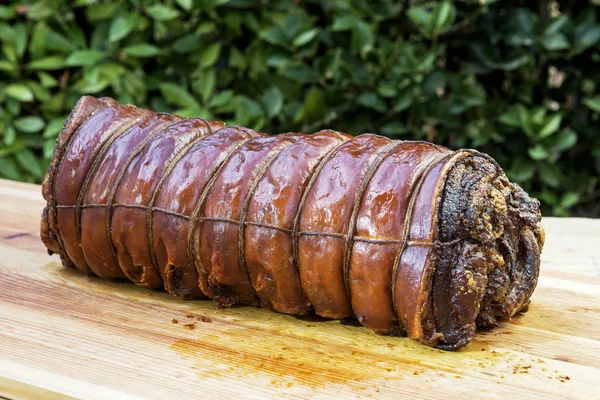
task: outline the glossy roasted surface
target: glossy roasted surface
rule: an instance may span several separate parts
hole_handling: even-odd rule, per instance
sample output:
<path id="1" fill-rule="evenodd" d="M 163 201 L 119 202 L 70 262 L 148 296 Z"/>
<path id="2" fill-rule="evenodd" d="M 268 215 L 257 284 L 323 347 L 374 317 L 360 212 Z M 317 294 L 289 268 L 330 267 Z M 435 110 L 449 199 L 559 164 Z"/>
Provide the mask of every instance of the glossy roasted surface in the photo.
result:
<path id="1" fill-rule="evenodd" d="M 539 272 L 539 256 L 543 242 L 538 202 L 508 182 L 500 167 L 487 156 L 471 150 L 453 151 L 427 142 L 397 141 L 369 133 L 353 137 L 330 130 L 307 135 L 293 133 L 269 135 L 198 118 L 182 119 L 118 104 L 113 100 L 82 97 L 60 135 L 42 193 L 48 201 L 42 219 L 42 237 L 49 250 L 60 254 L 64 264 L 104 277 L 123 278 L 150 289 L 163 288 L 174 295 L 213 298 L 219 306 L 260 305 L 282 312 L 338 319 L 356 318 L 359 323 L 381 334 L 402 334 L 428 345 L 455 350 L 469 343 L 477 326 L 492 327 L 497 317 L 508 318 L 526 309 Z M 453 258 L 454 251 L 464 252 L 464 258 Z M 461 168 L 466 162 L 474 168 Z"/>

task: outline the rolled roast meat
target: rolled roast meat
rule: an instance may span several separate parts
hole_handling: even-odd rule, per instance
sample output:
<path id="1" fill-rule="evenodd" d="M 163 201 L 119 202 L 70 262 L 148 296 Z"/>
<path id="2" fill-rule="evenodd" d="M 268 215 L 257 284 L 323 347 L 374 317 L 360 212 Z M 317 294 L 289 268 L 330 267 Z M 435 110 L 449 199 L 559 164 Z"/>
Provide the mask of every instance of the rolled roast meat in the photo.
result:
<path id="1" fill-rule="evenodd" d="M 403 334 L 422 343 L 445 349 L 458 349 L 470 342 L 477 328 L 492 328 L 498 320 L 526 311 L 539 274 L 540 254 L 544 240 L 538 201 L 510 182 L 493 158 L 473 150 L 452 150 L 423 141 L 397 141 L 369 133 L 354 137 L 329 129 L 308 135 L 289 133 L 272 136 L 219 122 L 146 111 L 105 98 L 84 97 L 80 99 L 60 133 L 42 191 L 47 203 L 42 215 L 41 236 L 50 254 L 58 253 L 64 265 L 105 278 L 122 278 L 152 289 L 163 288 L 177 296 L 214 299 L 219 306 L 246 305 L 263 306 L 282 313 L 304 315 L 312 313 L 334 319 L 356 318 L 363 326 L 382 334 Z"/>

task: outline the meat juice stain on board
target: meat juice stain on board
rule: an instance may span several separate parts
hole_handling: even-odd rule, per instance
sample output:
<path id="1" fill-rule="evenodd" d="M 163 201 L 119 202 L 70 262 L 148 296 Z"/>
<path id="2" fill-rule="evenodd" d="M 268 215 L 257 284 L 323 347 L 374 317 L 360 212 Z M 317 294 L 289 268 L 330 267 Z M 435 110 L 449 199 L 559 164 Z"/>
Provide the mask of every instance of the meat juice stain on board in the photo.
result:
<path id="1" fill-rule="evenodd" d="M 314 388 L 338 384 L 349 385 L 356 390 L 363 390 L 375 387 L 383 381 L 390 383 L 422 374 L 433 369 L 422 366 L 421 360 L 434 360 L 441 351 L 427 348 L 403 339 L 398 342 L 374 335 L 369 340 L 381 341 L 384 348 L 374 353 L 371 348 L 361 349 L 357 346 L 342 346 L 324 338 L 329 332 L 316 329 L 312 338 L 304 333 L 303 337 L 276 332 L 264 335 L 253 333 L 251 328 L 245 328 L 220 331 L 218 335 L 201 333 L 193 338 L 176 340 L 170 348 L 181 357 L 193 363 L 193 367 L 200 378 L 255 378 L 260 375 L 269 381 L 271 386 L 284 387 L 299 385 Z M 460 373 L 456 368 L 446 366 L 443 371 L 453 373 Z M 407 355 L 411 357 L 400 359 L 394 356 Z"/>
<path id="2" fill-rule="evenodd" d="M 499 337 L 510 333 L 510 325 L 517 322 L 517 318 L 494 331 L 484 333 L 469 346 L 457 353 L 448 353 L 424 347 L 407 339 L 381 336 L 356 326 L 351 321 L 334 321 L 314 316 L 301 317 L 271 314 L 267 311 L 246 307 L 224 310 L 220 318 L 210 321 L 220 325 L 226 323 L 227 327 L 208 334 L 204 323 L 196 324 L 195 329 L 182 328 L 181 320 L 196 320 L 187 316 L 201 316 L 203 313 L 184 313 L 168 320 L 169 325 L 189 333 L 198 332 L 195 337 L 177 340 L 169 347 L 180 356 L 193 362 L 197 374 L 208 378 L 246 376 L 253 374 L 265 374 L 277 385 L 284 387 L 290 383 L 313 387 L 317 387 L 332 383 L 349 384 L 357 388 L 365 388 L 371 380 L 397 381 L 403 379 L 411 379 L 441 370 L 451 374 L 459 374 L 469 368 L 482 370 L 500 369 L 507 374 L 512 374 L 514 368 L 533 361 L 526 359 L 518 359 L 505 353 L 493 350 Z M 119 297 L 140 299 L 144 297 L 153 302 L 165 300 L 171 306 L 182 306 L 183 302 L 165 293 L 153 292 L 122 282 L 105 280 L 84 274 L 77 270 L 60 268 L 57 263 L 49 263 L 43 267 L 52 273 L 53 279 L 60 278 L 60 283 L 114 295 L 117 285 Z M 341 346 L 330 338 L 333 334 L 340 337 L 340 342 L 352 340 L 352 346 Z M 244 325 L 251 316 L 267 328 Z M 198 301 L 195 305 L 212 305 L 209 301 Z M 493 372 L 492 377 L 500 378 L 501 374 Z M 289 331 L 295 331 L 296 335 L 289 335 Z M 173 324 L 172 319 L 177 319 L 178 324 Z M 266 315 L 259 318 L 256 313 Z M 518 367 L 517 371 L 526 370 Z"/>
<path id="3" fill-rule="evenodd" d="M 440 371 L 448 376 L 472 375 L 470 369 L 502 382 L 541 375 L 558 382 L 566 383 L 571 381 L 560 377 L 570 376 L 561 372 L 542 371 L 534 358 L 495 348 L 506 341 L 501 338 L 511 333 L 511 325 L 519 322 L 517 317 L 494 331 L 483 333 L 469 346 L 457 353 L 447 353 L 423 347 L 404 338 L 387 338 L 340 321 L 325 320 L 318 317 L 292 317 L 274 313 L 260 320 L 255 314 L 268 314 L 265 310 L 244 307 L 222 311 L 223 316 L 214 320 L 215 325 L 230 325 L 228 314 L 239 320 L 233 325 L 212 333 L 202 324 L 192 332 L 179 325 L 168 324 L 194 337 L 176 340 L 170 347 L 177 355 L 191 362 L 195 373 L 200 377 L 208 379 L 218 377 L 254 379 L 264 377 L 272 387 L 285 388 L 297 385 L 314 388 L 335 384 L 347 385 L 356 390 L 364 390 L 384 383 L 394 385 L 405 379 L 442 380 L 447 378 L 439 375 Z M 138 297 L 141 293 L 158 297 L 176 307 L 183 305 L 181 301 L 165 294 L 148 291 L 122 282 L 108 281 L 85 275 L 76 270 L 59 268 L 55 262 L 44 267 L 63 280 L 67 274 L 69 285 L 83 286 L 103 293 L 114 292 L 114 286 L 120 286 L 122 297 Z M 327 337 L 334 334 L 339 335 L 341 340 L 353 339 L 351 346 L 340 346 Z M 263 328 L 245 326 L 251 313 Z M 181 321 L 200 314 L 186 313 L 182 310 Z M 533 307 L 534 315 L 544 311 L 545 307 Z M 361 342 L 369 344 L 360 349 Z M 297 335 L 290 335 L 293 330 Z"/>
<path id="4" fill-rule="evenodd" d="M 332 385 L 344 385 L 355 390 L 369 390 L 377 387 L 398 385 L 404 380 L 431 382 L 453 379 L 490 378 L 497 383 L 512 384 L 510 382 L 535 380 L 542 377 L 565 382 L 569 380 L 558 378 L 565 375 L 559 371 L 549 375 L 546 362 L 541 358 L 497 347 L 497 335 L 492 334 L 474 342 L 460 352 L 449 353 L 427 348 L 401 338 L 388 338 L 369 333 L 367 338 L 355 331 L 356 343 L 340 344 L 351 336 L 340 335 L 339 341 L 332 337 L 331 327 L 322 329 L 309 323 L 312 334 L 271 327 L 269 333 L 253 332 L 258 327 L 246 326 L 220 331 L 216 334 L 197 333 L 188 338 L 175 341 L 170 348 L 182 358 L 192 363 L 192 367 L 199 378 L 210 379 L 218 378 L 227 379 L 260 380 L 275 388 L 283 389 L 295 386 L 309 387 L 314 389 Z M 337 326 L 338 331 L 360 328 Z M 213 319 L 214 325 L 220 325 L 220 319 Z"/>
<path id="5" fill-rule="evenodd" d="M 565 384 L 571 382 L 572 375 L 567 375 L 563 371 L 541 368 L 542 359 L 494 348 L 505 343 L 501 336 L 510 336 L 512 323 L 518 325 L 519 317 L 493 331 L 482 333 L 473 343 L 457 353 L 448 353 L 424 347 L 405 338 L 387 338 L 347 323 L 308 317 L 292 317 L 276 313 L 260 320 L 255 314 L 267 314 L 265 310 L 243 307 L 227 310 L 210 324 L 199 323 L 196 330 L 183 329 L 181 324 L 174 325 L 170 318 L 168 324 L 194 337 L 176 340 L 170 347 L 177 355 L 191 362 L 195 373 L 200 377 L 207 378 L 224 377 L 253 379 L 261 376 L 267 379 L 270 386 L 281 388 L 301 385 L 305 387 L 316 388 L 334 384 L 346 385 L 356 390 L 367 390 L 383 383 L 394 385 L 405 379 L 447 379 L 439 371 L 451 376 L 482 374 L 502 382 L 542 375 L 543 377 Z M 83 287 L 102 293 L 114 293 L 115 285 L 124 290 L 119 297 L 140 299 L 140 293 L 149 300 L 164 302 L 177 308 L 185 303 L 166 294 L 148 291 L 122 282 L 104 280 L 86 275 L 76 270 L 59 268 L 57 263 L 49 263 L 43 268 L 52 272 L 53 280 L 60 277 L 58 284 Z M 202 313 L 186 313 L 183 309 L 179 320 L 189 320 L 187 315 L 198 316 Z M 207 330 L 206 326 L 225 324 L 227 329 Z M 251 314 L 260 326 L 247 326 Z M 544 311 L 544 307 L 534 307 L 534 315 Z M 332 334 L 339 337 L 339 341 L 331 338 Z M 349 345 L 339 345 L 342 341 Z"/>
<path id="6" fill-rule="evenodd" d="M 243 327 L 239 329 L 223 330 L 216 334 L 199 333 L 192 338 L 175 341 L 170 348 L 181 357 L 191 362 L 197 375 L 202 378 L 239 378 L 244 379 L 262 377 L 271 387 L 286 388 L 297 385 L 313 388 L 317 388 L 336 384 L 350 386 L 354 390 L 366 390 L 375 387 L 383 381 L 399 381 L 412 374 L 413 369 L 420 368 L 420 360 L 399 362 L 395 357 L 390 357 L 391 352 L 404 352 L 408 348 L 416 350 L 415 358 L 423 357 L 431 359 L 439 350 L 426 348 L 406 341 L 396 344 L 391 340 L 373 334 L 375 340 L 382 342 L 383 348 L 379 354 L 356 346 L 344 346 L 328 340 L 323 341 L 325 335 L 331 334 L 328 329 L 310 328 L 315 333 L 308 335 L 304 331 L 302 337 L 282 332 L 273 332 L 263 335 L 253 332 L 252 327 Z M 219 324 L 219 319 L 213 319 L 215 324 Z"/>

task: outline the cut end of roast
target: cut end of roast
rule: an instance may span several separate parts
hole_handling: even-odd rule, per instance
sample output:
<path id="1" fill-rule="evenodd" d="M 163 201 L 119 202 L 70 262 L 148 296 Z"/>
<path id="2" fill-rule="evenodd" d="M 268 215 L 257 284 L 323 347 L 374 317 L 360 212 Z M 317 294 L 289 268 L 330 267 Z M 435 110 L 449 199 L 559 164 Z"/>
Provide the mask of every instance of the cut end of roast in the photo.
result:
<path id="1" fill-rule="evenodd" d="M 433 277 L 430 308 L 422 315 L 432 328 L 424 341 L 446 350 L 458 350 L 470 342 L 477 328 L 488 329 L 497 325 L 498 319 L 511 317 L 527 310 L 529 299 L 536 287 L 540 263 L 540 254 L 544 241 L 539 201 L 533 199 L 517 185 L 510 183 L 496 162 L 484 154 L 473 152 L 457 161 L 448 172 L 438 216 L 438 235 L 441 242 L 447 244 L 440 247 L 437 253 L 436 270 Z"/>

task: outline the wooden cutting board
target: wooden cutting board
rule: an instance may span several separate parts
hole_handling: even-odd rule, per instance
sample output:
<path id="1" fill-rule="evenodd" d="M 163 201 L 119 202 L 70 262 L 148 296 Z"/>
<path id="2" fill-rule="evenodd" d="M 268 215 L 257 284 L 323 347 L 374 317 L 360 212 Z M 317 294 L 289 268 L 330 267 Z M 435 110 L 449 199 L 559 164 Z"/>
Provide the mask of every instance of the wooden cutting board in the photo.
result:
<path id="1" fill-rule="evenodd" d="M 39 218 L 43 205 L 39 186 L 0 180 L 0 395 L 11 399 L 80 397 L 109 399 L 134 397 L 164 399 L 197 398 L 279 398 L 283 397 L 348 398 L 356 397 L 399 398 L 513 397 L 526 398 L 600 398 L 600 220 L 544 218 L 547 237 L 539 283 L 529 312 L 504 323 L 492 331 L 478 334 L 475 341 L 457 354 L 428 348 L 403 338 L 381 336 L 352 324 L 288 316 L 250 307 L 217 310 L 211 300 L 183 301 L 167 294 L 141 289 L 129 283 L 106 281 L 62 268 L 57 256 L 49 257 L 39 238 Z"/>

